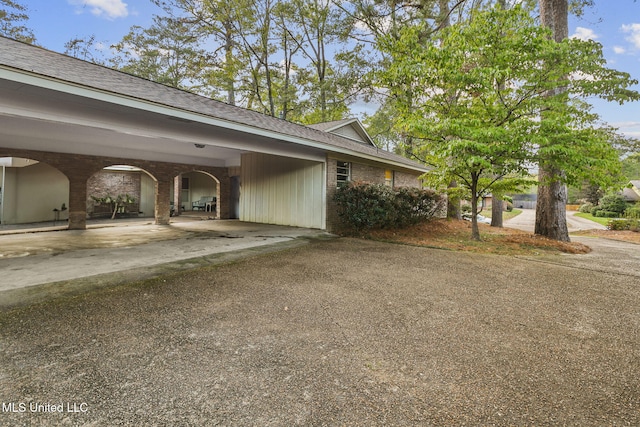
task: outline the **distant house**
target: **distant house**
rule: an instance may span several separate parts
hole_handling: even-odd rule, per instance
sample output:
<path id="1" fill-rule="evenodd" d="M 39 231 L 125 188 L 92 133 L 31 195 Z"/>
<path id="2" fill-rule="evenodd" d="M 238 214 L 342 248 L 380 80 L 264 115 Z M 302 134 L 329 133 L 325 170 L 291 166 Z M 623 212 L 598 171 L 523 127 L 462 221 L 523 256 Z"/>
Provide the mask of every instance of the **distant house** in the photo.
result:
<path id="1" fill-rule="evenodd" d="M 622 195 L 625 201 L 633 203 L 640 202 L 640 180 L 633 180 L 629 182 L 629 187 L 623 189 Z"/>
<path id="2" fill-rule="evenodd" d="M 238 218 L 244 221 L 325 229 L 331 230 L 337 218 L 332 198 L 338 186 L 352 179 L 396 186 L 419 186 L 418 177 L 428 170 L 423 165 L 375 147 L 359 121 L 351 119 L 308 127 L 292 123 L 156 83 L 108 68 L 0 36 L 0 184 L 0 224 L 51 220 L 53 210 L 65 205 L 70 229 L 84 229 L 89 216 L 96 214 L 97 207 L 91 196 L 100 196 L 109 191 L 130 193 L 137 202 L 130 208 L 154 219 L 157 224 L 169 224 L 171 211 L 196 209 L 199 201 L 210 201 L 211 215 L 221 219 Z"/>

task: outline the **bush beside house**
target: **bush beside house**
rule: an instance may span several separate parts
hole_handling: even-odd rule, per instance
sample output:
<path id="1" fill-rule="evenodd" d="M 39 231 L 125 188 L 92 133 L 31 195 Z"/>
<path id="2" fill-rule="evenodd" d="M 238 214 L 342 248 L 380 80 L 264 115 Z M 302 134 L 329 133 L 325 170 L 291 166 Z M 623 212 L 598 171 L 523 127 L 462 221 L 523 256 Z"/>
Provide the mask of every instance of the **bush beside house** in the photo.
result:
<path id="1" fill-rule="evenodd" d="M 432 190 L 413 188 L 395 188 L 382 184 L 367 184 L 355 182 L 339 188 L 333 198 L 337 205 L 338 215 L 342 222 L 344 227 L 356 231 L 385 228 L 400 228 L 433 218 L 442 210 L 445 199 Z"/>

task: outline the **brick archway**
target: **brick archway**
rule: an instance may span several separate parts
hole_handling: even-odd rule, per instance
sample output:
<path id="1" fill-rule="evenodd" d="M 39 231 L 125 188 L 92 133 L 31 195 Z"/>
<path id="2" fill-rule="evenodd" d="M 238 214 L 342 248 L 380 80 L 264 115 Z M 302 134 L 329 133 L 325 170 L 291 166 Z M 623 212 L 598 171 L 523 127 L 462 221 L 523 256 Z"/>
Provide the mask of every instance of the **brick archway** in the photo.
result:
<path id="1" fill-rule="evenodd" d="M 69 229 L 86 229 L 87 207 L 87 183 L 90 177 L 101 170 L 111 165 L 131 165 L 143 170 L 155 179 L 155 203 L 154 216 L 156 224 L 170 224 L 170 190 L 174 183 L 174 178 L 184 172 L 197 171 L 209 174 L 219 182 L 218 214 L 221 219 L 229 219 L 229 195 L 230 187 L 227 169 L 223 167 L 214 167 L 132 159 L 112 157 L 94 156 L 5 148 L 0 147 L 0 157 L 16 157 L 32 159 L 46 163 L 62 172 L 69 179 Z"/>
<path id="2" fill-rule="evenodd" d="M 182 184 L 180 179 L 184 174 L 193 173 L 199 173 L 205 175 L 217 183 L 215 195 L 217 207 L 216 214 L 216 219 L 228 219 L 230 214 L 229 204 L 230 192 L 230 180 L 228 172 L 226 168 L 205 167 L 199 166 L 194 166 L 184 169 L 174 177 L 174 201 L 175 206 L 181 206 L 180 193 Z"/>

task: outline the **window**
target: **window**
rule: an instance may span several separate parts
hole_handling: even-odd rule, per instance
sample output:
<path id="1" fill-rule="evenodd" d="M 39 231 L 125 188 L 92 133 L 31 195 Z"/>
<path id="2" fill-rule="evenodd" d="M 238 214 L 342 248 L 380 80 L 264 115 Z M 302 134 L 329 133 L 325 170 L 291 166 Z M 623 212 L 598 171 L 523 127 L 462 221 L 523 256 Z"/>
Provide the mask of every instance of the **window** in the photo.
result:
<path id="1" fill-rule="evenodd" d="M 385 170 L 385 185 L 392 187 L 394 186 L 394 172 L 391 170 Z"/>
<path id="2" fill-rule="evenodd" d="M 351 179 L 351 163 L 341 161 L 337 161 L 337 186 L 338 188 L 346 185 Z"/>

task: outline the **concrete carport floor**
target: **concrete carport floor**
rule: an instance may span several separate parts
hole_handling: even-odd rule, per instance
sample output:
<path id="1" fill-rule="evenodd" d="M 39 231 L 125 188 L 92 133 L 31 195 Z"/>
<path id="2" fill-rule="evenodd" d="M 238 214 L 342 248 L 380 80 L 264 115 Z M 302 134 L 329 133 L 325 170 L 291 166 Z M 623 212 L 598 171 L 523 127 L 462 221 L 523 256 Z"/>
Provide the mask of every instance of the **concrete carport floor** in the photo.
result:
<path id="1" fill-rule="evenodd" d="M 182 216 L 173 219 L 170 225 L 155 225 L 149 220 L 120 220 L 89 223 L 87 230 L 60 230 L 54 227 L 38 229 L 47 231 L 7 228 L 0 230 L 0 310 L 82 292 L 98 287 L 115 285 L 156 276 L 164 273 L 231 261 L 255 254 L 279 250 L 304 244 L 311 238 L 327 238 L 332 235 L 320 230 L 240 222 L 236 220 L 212 220 Z"/>

